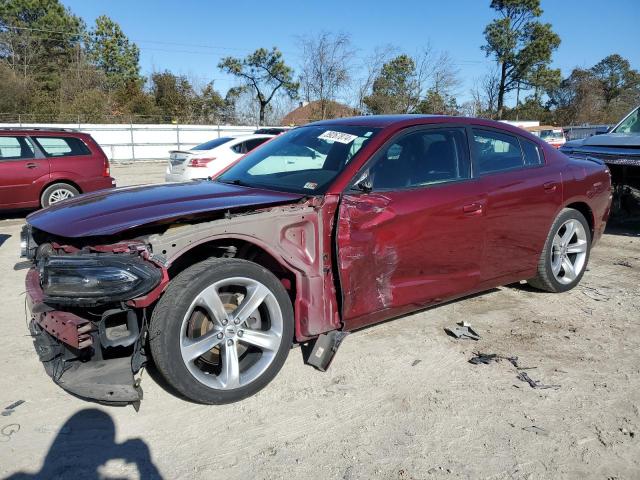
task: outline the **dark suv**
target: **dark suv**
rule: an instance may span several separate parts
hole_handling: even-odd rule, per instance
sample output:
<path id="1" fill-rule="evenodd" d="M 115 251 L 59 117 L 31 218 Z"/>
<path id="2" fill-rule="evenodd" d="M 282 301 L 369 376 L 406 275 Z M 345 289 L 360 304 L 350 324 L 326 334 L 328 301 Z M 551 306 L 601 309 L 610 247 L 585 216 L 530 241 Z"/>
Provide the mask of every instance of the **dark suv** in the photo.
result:
<path id="1" fill-rule="evenodd" d="M 109 161 L 101 148 L 90 135 L 67 129 L 55 129 L 0 128 L 0 209 L 12 209 L 46 207 L 54 203 L 82 193 L 115 187 L 115 181 L 110 175 Z"/>

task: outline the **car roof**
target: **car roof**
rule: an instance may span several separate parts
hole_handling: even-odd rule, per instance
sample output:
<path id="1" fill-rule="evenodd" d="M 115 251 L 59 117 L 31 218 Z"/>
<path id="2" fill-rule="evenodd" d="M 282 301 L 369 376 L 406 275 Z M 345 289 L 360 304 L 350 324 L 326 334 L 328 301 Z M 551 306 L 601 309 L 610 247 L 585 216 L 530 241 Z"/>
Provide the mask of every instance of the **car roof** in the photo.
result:
<path id="1" fill-rule="evenodd" d="M 392 129 L 398 129 L 412 126 L 449 123 L 469 125 L 494 128 L 538 140 L 530 133 L 523 129 L 503 122 L 482 118 L 457 116 L 437 115 L 407 114 L 402 114 L 398 115 L 377 115 L 350 117 L 318 121 L 306 125 L 309 126 L 364 126 L 373 128 Z"/>
<path id="2" fill-rule="evenodd" d="M 232 136 L 231 138 L 236 139 L 240 139 L 245 140 L 249 139 L 266 138 L 272 138 L 276 136 L 277 135 L 271 134 L 256 134 L 250 133 L 252 134 L 245 134 Z"/>
<path id="3" fill-rule="evenodd" d="M 29 135 L 52 136 L 59 136 L 63 134 L 67 136 L 89 136 L 87 132 L 82 132 L 76 129 L 68 128 L 50 128 L 28 127 L 0 127 L 0 134 L 14 134 Z"/>

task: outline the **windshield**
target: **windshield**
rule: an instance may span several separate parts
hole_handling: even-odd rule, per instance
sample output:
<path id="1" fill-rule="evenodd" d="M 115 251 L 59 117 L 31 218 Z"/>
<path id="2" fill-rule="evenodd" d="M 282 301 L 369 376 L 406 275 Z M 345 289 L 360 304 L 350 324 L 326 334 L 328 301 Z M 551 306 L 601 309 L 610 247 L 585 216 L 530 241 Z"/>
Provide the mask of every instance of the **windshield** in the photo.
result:
<path id="1" fill-rule="evenodd" d="M 632 113 L 628 115 L 612 133 L 640 133 L 640 107 L 635 109 Z"/>
<path id="2" fill-rule="evenodd" d="M 540 131 L 540 137 L 545 140 L 547 141 L 552 140 L 560 140 L 565 139 L 563 135 L 562 130 L 544 130 Z"/>
<path id="3" fill-rule="evenodd" d="M 246 155 L 243 159 L 220 176 L 217 180 L 224 183 L 232 183 L 289 192 L 311 194 L 322 194 L 336 177 L 356 154 L 380 130 L 368 127 L 338 125 L 340 126 L 309 126 L 297 128 L 277 137 L 260 148 Z"/>
<path id="4" fill-rule="evenodd" d="M 201 144 L 194 147 L 190 150 L 210 150 L 222 145 L 234 139 L 230 137 L 221 137 Z"/>

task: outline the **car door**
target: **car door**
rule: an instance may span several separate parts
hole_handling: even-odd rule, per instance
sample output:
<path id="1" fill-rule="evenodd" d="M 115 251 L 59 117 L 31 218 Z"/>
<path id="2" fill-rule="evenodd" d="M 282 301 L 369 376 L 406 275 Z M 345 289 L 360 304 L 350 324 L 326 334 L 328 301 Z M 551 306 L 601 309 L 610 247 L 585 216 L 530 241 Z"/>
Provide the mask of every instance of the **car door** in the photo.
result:
<path id="1" fill-rule="evenodd" d="M 405 132 L 385 144 L 365 167 L 355 184 L 366 185 L 365 191 L 358 191 L 355 185 L 343 193 L 338 216 L 337 253 L 342 299 L 343 320 L 347 330 L 385 319 L 474 290 L 479 282 L 483 244 L 484 204 L 486 200 L 478 181 L 473 178 L 466 129 L 462 127 L 441 128 L 417 128 Z"/>
<path id="2" fill-rule="evenodd" d="M 488 193 L 486 208 L 485 243 L 482 271 L 482 278 L 488 287 L 525 278 L 535 272 L 539 257 L 555 215 L 562 201 L 562 178 L 559 168 L 545 164 L 543 150 L 533 142 L 519 136 L 484 127 L 472 129 L 477 172 L 484 190 Z"/>
<path id="3" fill-rule="evenodd" d="M 49 173 L 49 161 L 40 154 L 38 150 L 26 135 L 14 135 L 0 132 L 0 206 L 7 208 L 15 208 L 39 205 L 39 197 L 41 188 L 47 180 Z"/>

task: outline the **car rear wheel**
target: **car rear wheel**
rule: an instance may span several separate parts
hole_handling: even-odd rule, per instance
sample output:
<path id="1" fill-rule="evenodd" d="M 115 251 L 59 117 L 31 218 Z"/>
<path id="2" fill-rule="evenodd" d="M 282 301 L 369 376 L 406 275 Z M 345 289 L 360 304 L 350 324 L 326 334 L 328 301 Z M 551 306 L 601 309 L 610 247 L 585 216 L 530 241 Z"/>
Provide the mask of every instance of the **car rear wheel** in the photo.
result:
<path id="1" fill-rule="evenodd" d="M 74 187 L 66 183 L 55 183 L 45 189 L 41 196 L 41 206 L 44 208 L 59 202 L 73 197 L 79 194 L 79 191 Z"/>
<path id="2" fill-rule="evenodd" d="M 574 288 L 580 281 L 586 269 L 590 253 L 591 241 L 590 228 L 583 214 L 573 209 L 565 208 L 560 213 L 552 225 L 538 264 L 538 274 L 534 279 L 528 280 L 529 284 L 539 289 L 551 292 L 563 292 Z"/>
<path id="3" fill-rule="evenodd" d="M 184 396 L 196 402 L 208 404 L 224 404 L 240 400 L 254 394 L 263 388 L 274 378 L 285 362 L 293 339 L 293 309 L 288 295 L 281 282 L 269 271 L 254 263 L 237 259 L 222 259 L 214 258 L 194 265 L 180 273 L 170 284 L 154 310 L 150 324 L 150 343 L 151 353 L 158 370 L 171 386 Z"/>

